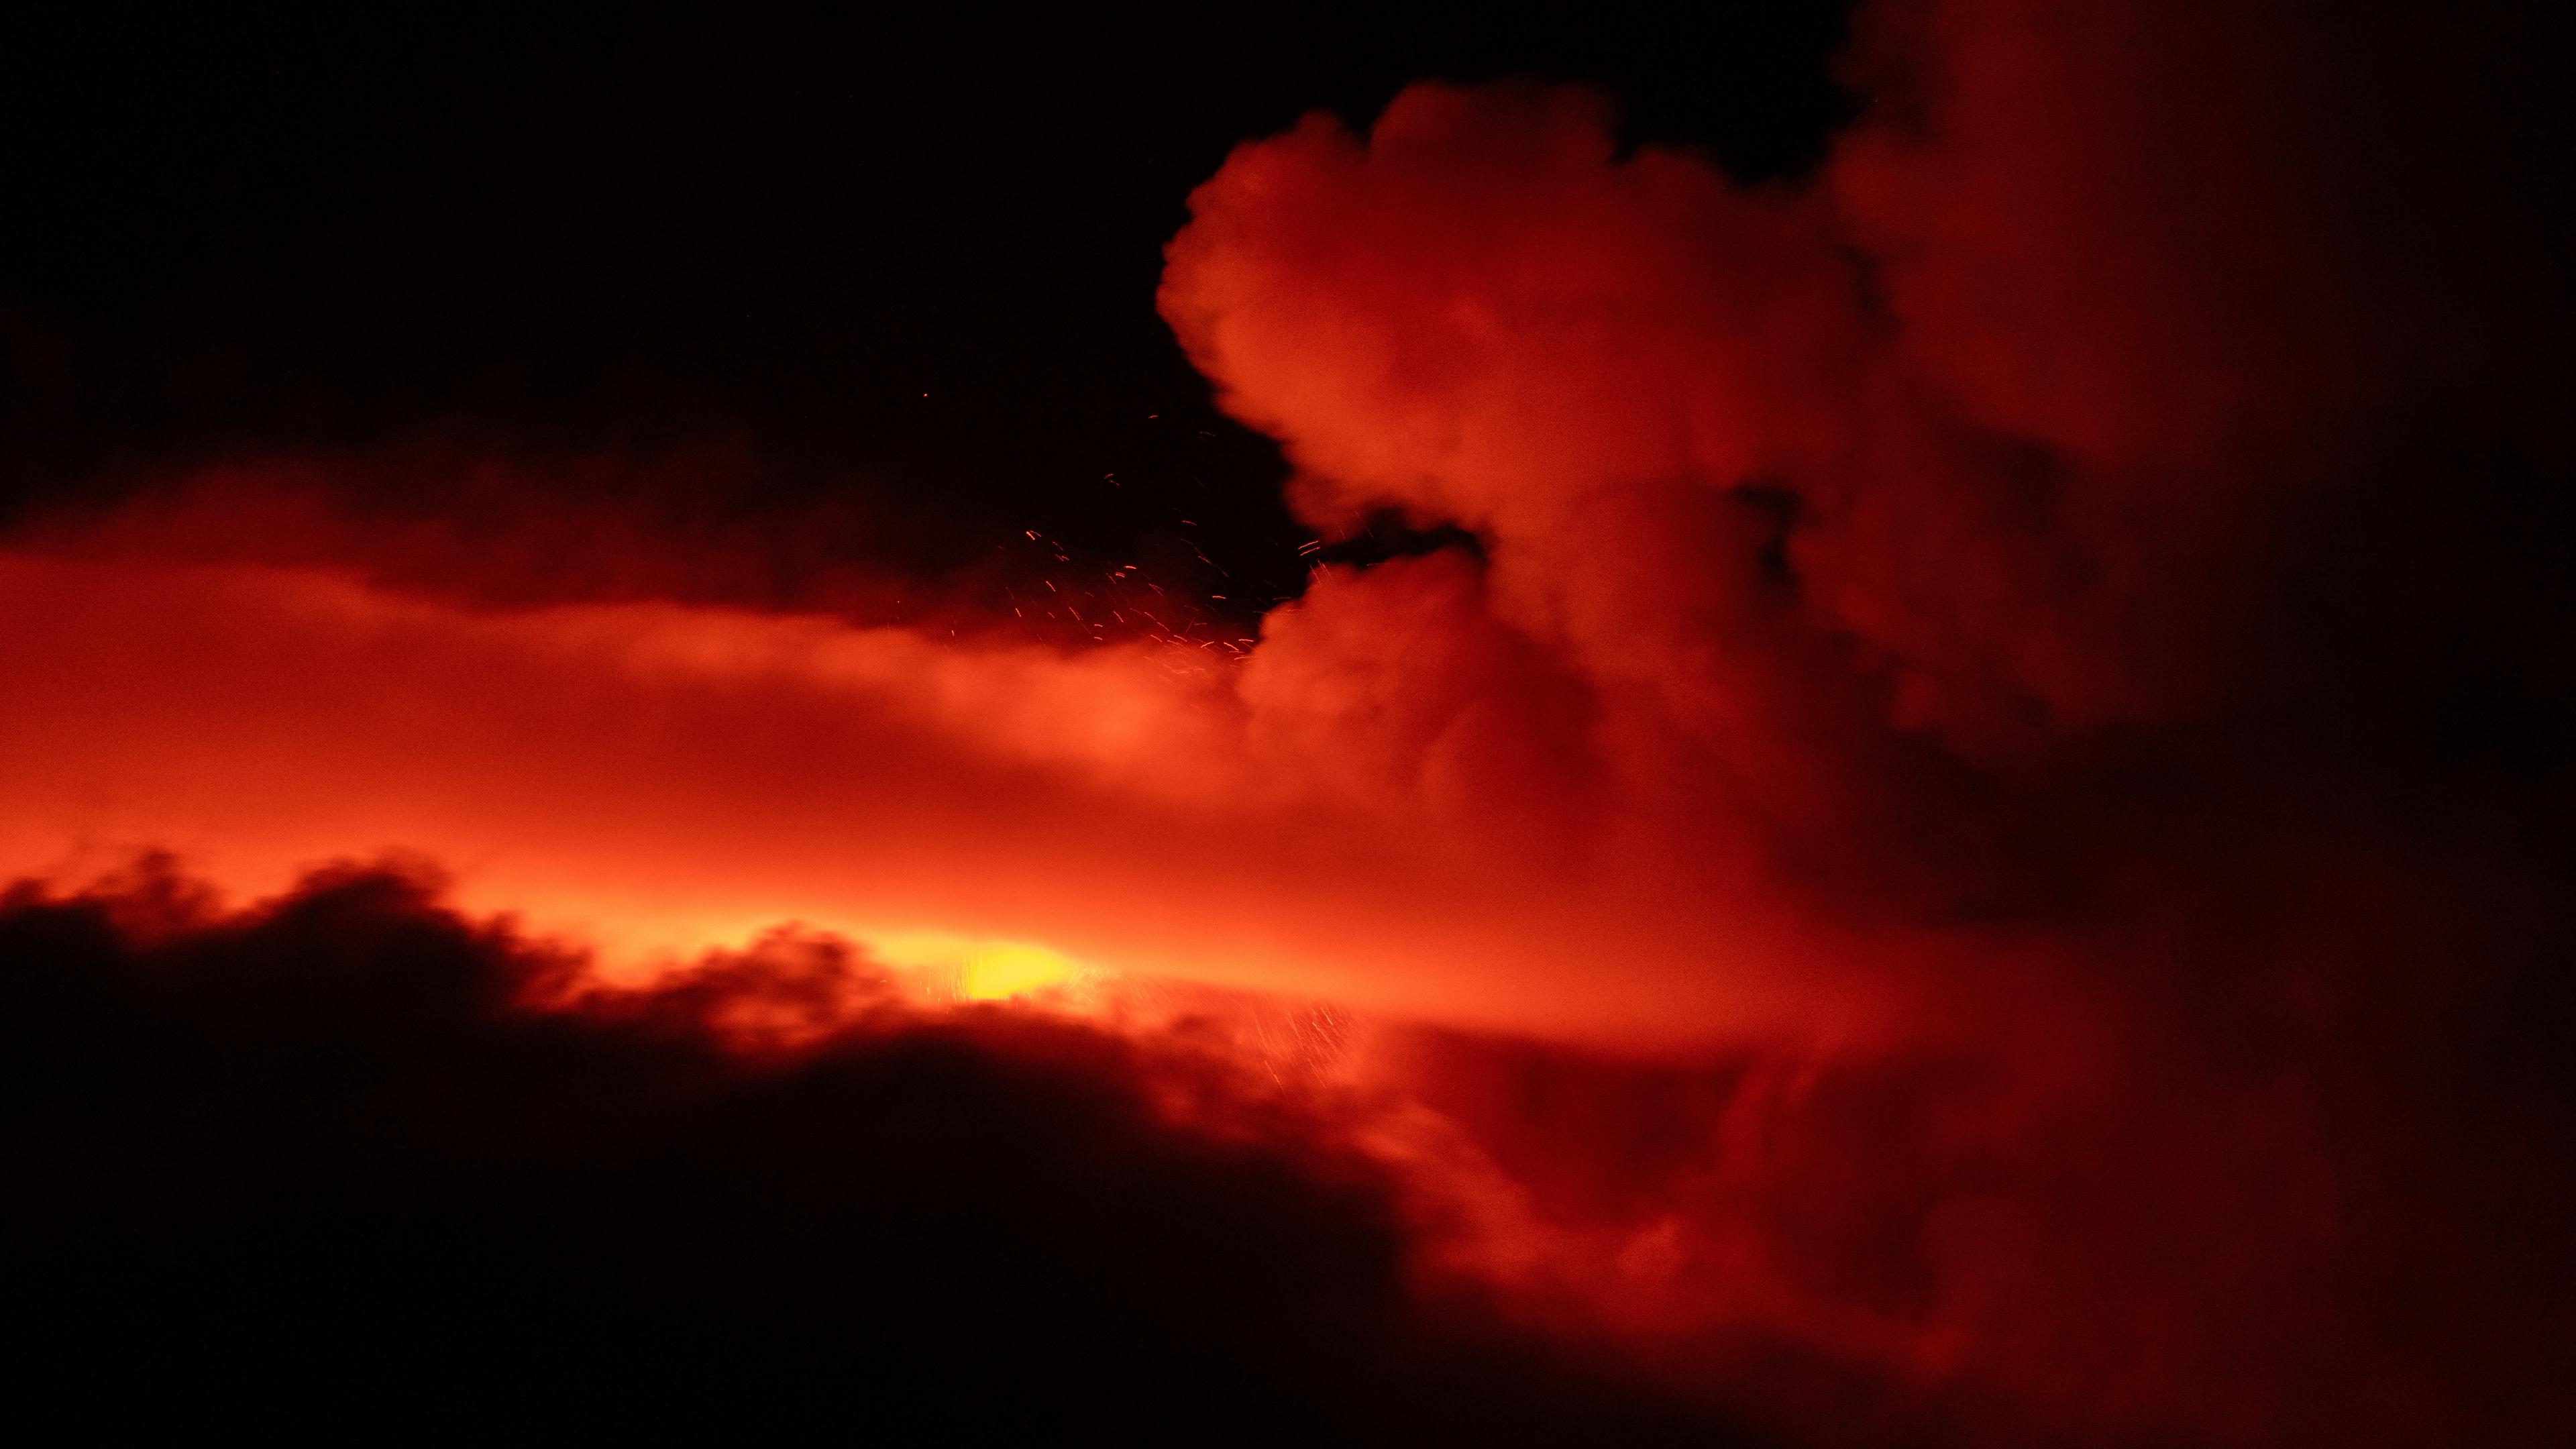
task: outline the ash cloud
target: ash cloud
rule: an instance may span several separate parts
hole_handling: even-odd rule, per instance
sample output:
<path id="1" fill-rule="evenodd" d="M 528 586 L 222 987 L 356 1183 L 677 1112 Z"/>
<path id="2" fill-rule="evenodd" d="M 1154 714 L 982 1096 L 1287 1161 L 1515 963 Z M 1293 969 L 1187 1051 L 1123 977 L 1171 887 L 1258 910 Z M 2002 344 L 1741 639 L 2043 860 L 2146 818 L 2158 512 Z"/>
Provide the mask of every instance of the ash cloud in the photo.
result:
<path id="1" fill-rule="evenodd" d="M 2544 1066 L 2564 1038 L 2569 710 L 2566 461 L 2547 397 L 2565 381 L 2556 134 L 2529 84 L 2547 30 L 2527 13 L 2335 19 L 2304 12 L 1969 3 L 1875 8 L 1855 64 L 1878 98 L 1809 184 L 1741 187 L 1690 153 L 1620 146 L 1598 102 L 1566 91 L 1417 87 L 1358 136 L 1326 117 L 1235 152 L 1171 247 L 1162 307 L 1232 413 L 1284 442 L 1300 514 L 1328 530 L 1386 508 L 1478 538 L 1473 605 L 1429 568 L 1357 575 L 1281 610 L 1254 669 L 1394 670 L 1374 646 L 1451 607 L 1446 639 L 1509 665 L 1425 671 L 1405 709 L 1350 714 L 1354 757 L 1396 759 L 1378 788 L 1451 796 L 1414 740 L 1506 736 L 1528 760 L 1481 776 L 1650 888 L 1717 976 L 1904 1002 L 1887 1034 L 1796 1069 L 1785 1140 L 1745 1147 L 1766 1115 L 1740 1092 L 1675 1087 L 1599 1113 L 1649 1136 L 1701 1111 L 1691 1185 L 1670 1187 L 1678 1302 L 1755 1301 L 1784 1281 L 1811 1306 L 1876 1304 L 1966 1371 L 2082 1420 L 2231 1442 L 2539 1440 L 2568 1410 L 2527 1341 L 2556 1334 L 2567 1253 L 2534 1211 L 2567 1176 L 2547 1137 L 2569 1108 Z M 1680 1170 L 1644 1147 L 1622 1187 Z M 1585 1162 L 1561 1140 L 1533 1160 Z"/>

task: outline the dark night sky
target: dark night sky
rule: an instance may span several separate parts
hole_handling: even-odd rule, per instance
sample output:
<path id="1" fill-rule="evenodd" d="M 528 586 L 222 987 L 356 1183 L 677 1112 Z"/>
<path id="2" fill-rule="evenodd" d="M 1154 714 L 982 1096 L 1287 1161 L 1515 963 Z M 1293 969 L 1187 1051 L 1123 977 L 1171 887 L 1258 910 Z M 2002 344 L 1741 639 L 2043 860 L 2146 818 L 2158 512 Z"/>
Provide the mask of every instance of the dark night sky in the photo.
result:
<path id="1" fill-rule="evenodd" d="M 436 439 L 524 454 L 748 444 L 762 461 L 719 485 L 746 507 L 855 487 L 890 517 L 871 547 L 938 570 L 1034 527 L 1111 558 L 1194 519 L 1192 539 L 1229 572 L 1292 591 L 1303 534 L 1276 504 L 1276 448 L 1218 415 L 1151 305 L 1163 244 L 1186 219 L 1185 198 L 1236 145 L 1326 107 L 1362 124 L 1410 79 L 1589 81 L 1618 97 L 1633 139 L 1703 146 L 1748 178 L 1810 166 L 1849 103 L 1830 77 L 1844 7 L 1804 3 L 1726 7 L 1682 35 L 1641 8 L 1302 11 L 1273 28 L 1191 12 L 1026 24 L 913 15 L 791 26 L 729 21 L 308 21 L 267 13 L 82 19 L 8 40 L 0 178 L 13 202 L 0 260 L 6 495 L 15 502 L 107 487 L 133 468 L 250 452 Z"/>

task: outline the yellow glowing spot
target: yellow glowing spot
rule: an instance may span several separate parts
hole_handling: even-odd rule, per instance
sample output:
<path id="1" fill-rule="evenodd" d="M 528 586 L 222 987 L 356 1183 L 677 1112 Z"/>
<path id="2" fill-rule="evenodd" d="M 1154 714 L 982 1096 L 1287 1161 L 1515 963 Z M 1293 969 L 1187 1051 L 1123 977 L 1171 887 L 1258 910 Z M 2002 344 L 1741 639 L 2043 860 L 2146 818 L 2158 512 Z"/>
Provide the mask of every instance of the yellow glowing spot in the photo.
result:
<path id="1" fill-rule="evenodd" d="M 1076 974 L 1076 965 L 1062 956 L 1039 946 L 1003 943 L 983 947 L 968 954 L 963 963 L 960 990 L 965 999 L 981 1001 L 1002 999 L 1069 980 Z"/>
<path id="2" fill-rule="evenodd" d="M 867 956 L 906 977 L 930 1001 L 996 1001 L 1055 986 L 1081 988 L 1100 981 L 1108 974 L 1101 968 L 1033 943 L 926 929 L 889 929 L 857 923 L 823 922 L 810 924 L 856 942 Z"/>

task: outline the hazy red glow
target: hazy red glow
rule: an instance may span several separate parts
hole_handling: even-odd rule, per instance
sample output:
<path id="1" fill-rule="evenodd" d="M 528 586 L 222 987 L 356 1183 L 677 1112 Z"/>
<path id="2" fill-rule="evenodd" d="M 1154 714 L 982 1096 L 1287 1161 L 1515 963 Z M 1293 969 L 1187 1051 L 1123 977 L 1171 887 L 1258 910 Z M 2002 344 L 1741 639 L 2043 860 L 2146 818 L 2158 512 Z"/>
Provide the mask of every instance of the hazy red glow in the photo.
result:
<path id="1" fill-rule="evenodd" d="M 2417 283 L 2339 211 L 2348 161 L 2308 170 L 2305 136 L 2238 150 L 2275 106 L 2269 71 L 2172 88 L 2204 27 L 2143 19 L 2049 32 L 2011 4 L 1953 5 L 1881 43 L 1929 75 L 1921 115 L 1856 130 L 1814 186 L 1747 191 L 1691 155 L 1616 152 L 1596 103 L 1579 95 L 1412 89 L 1362 139 L 1322 119 L 1240 150 L 1198 194 L 1165 276 L 1163 311 L 1232 411 L 1288 447 L 1304 516 L 1328 531 L 1382 508 L 1471 529 L 1483 548 L 1322 574 L 1241 659 L 1151 636 L 1080 651 L 666 600 L 532 604 L 388 579 L 363 542 L 179 537 L 111 519 L 0 553 L 0 873 L 73 881 L 159 848 L 234 893 L 274 892 L 316 862 L 415 851 L 453 871 L 459 903 L 595 942 L 622 968 L 795 922 L 903 951 L 982 957 L 988 997 L 1084 968 L 1334 1003 L 1368 1019 L 1322 1054 L 1355 1138 L 1416 1174 L 1426 1256 L 1512 1285 L 1534 1318 L 1608 1326 L 1694 1377 L 1724 1382 L 1769 1335 L 1879 1374 L 1893 1394 L 1994 1394 L 2050 1424 L 2163 1426 L 2253 1443 L 2327 1425 L 2402 1441 L 2467 1431 L 2456 1400 L 2522 1369 L 2438 1325 L 2522 1297 L 2506 1253 L 2419 1245 L 2489 1211 L 2522 1232 L 2531 1201 L 2463 1166 L 2437 1103 L 2473 1097 L 2424 1020 L 2489 1021 L 2487 996 L 2546 936 L 2548 872 L 2453 851 L 2468 828 L 2357 789 L 2374 657 L 2307 629 L 2303 546 L 2333 519 L 2452 282 Z M 2259 25 L 2231 41 L 2264 60 L 2290 42 Z"/>
<path id="2" fill-rule="evenodd" d="M 170 848 L 233 891 L 271 892 L 315 862 L 392 850 L 422 852 L 456 870 L 465 903 L 593 933 L 621 954 L 734 940 L 783 919 L 872 934 L 923 929 L 1032 942 L 1117 969 L 1233 981 L 1469 1020 L 1669 1034 L 1833 1023 L 1834 1005 L 1784 983 L 1763 991 L 1778 923 L 1682 907 L 1687 865 L 1620 880 L 1457 825 L 1402 796 L 1372 802 L 1352 760 L 1298 738 L 1341 702 L 1320 686 L 1278 687 L 1283 670 L 1311 666 L 1292 619 L 1281 654 L 1239 670 L 1185 646 L 1139 643 L 1072 656 L 1030 647 L 958 648 L 905 631 L 652 604 L 471 612 L 307 571 L 16 558 L 0 562 L 0 594 L 27 628 L 9 642 L 8 794 L 7 866 L 25 875 L 108 867 L 140 848 Z M 1352 583 L 1320 587 L 1305 616 L 1328 610 Z M 1718 952 L 1744 958 L 1725 978 L 1698 969 Z M 1532 870 L 1551 867 L 1550 898 L 1527 900 Z"/>

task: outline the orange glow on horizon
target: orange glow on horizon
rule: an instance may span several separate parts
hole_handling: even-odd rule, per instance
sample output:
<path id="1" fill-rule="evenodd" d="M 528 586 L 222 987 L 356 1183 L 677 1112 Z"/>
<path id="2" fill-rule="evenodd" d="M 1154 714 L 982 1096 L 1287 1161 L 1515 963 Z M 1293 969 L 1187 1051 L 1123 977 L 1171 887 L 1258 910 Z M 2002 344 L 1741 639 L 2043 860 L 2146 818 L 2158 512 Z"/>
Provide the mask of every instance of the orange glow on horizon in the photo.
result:
<path id="1" fill-rule="evenodd" d="M 1348 1003 L 1362 1009 L 1615 1039 L 1869 1031 L 1892 1003 L 1796 960 L 1808 930 L 1658 840 L 1600 833 L 1578 853 L 1480 798 L 1449 799 L 1389 776 L 1386 794 L 1355 793 L 1351 750 L 1316 746 L 1307 717 L 1320 697 L 1276 682 L 1332 663 L 1316 621 L 1393 589 L 1454 586 L 1429 567 L 1331 579 L 1242 666 L 1213 666 L 1202 651 L 1146 641 L 1083 652 L 932 641 L 906 631 L 657 603 L 469 610 L 307 570 L 0 555 L 0 610 L 19 621 L 0 664 L 20 687 L 0 699 L 0 871 L 73 883 L 157 850 L 241 900 L 283 891 L 304 869 L 396 853 L 424 857 L 452 877 L 459 905 L 598 948 L 611 971 L 742 941 L 791 923 L 869 943 L 908 930 L 1026 946 L 962 968 L 974 991 L 1010 995 L 1073 973 L 1044 960 Z"/>

